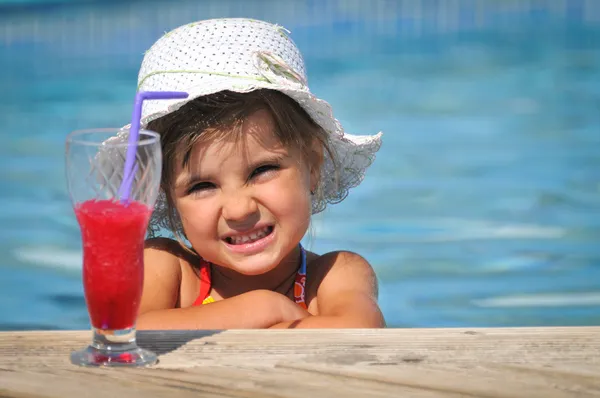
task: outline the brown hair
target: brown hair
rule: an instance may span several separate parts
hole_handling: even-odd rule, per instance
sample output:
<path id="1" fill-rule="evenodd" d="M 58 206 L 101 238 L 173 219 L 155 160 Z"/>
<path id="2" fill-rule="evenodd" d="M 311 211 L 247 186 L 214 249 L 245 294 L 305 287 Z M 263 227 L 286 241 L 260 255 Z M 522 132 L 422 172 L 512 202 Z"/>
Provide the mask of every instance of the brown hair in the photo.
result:
<path id="1" fill-rule="evenodd" d="M 180 160 L 183 167 L 187 167 L 194 145 L 203 142 L 233 137 L 236 141 L 241 137 L 241 124 L 246 117 L 261 109 L 269 111 L 275 123 L 277 137 L 286 148 L 294 148 L 301 151 L 307 161 L 322 163 L 325 152 L 334 161 L 326 131 L 312 120 L 305 110 L 293 99 L 278 91 L 265 89 L 260 89 L 245 93 L 226 91 L 200 97 L 189 102 L 176 111 L 148 123 L 147 128 L 160 134 L 163 159 L 161 181 L 161 189 L 165 192 L 169 216 L 168 223 L 171 230 L 178 239 L 176 215 L 172 191 L 176 162 Z M 315 155 L 314 144 L 319 144 L 324 151 Z M 321 195 L 318 189 L 313 195 Z"/>

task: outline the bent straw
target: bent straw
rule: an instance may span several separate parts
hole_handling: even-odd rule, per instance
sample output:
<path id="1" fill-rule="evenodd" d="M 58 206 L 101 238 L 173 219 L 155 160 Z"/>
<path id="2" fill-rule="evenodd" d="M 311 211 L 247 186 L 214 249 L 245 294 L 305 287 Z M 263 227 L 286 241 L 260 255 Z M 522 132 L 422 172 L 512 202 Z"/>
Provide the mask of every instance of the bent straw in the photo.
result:
<path id="1" fill-rule="evenodd" d="M 122 183 L 119 189 L 119 195 L 124 203 L 128 201 L 135 173 L 137 172 L 136 156 L 142 106 L 144 100 L 173 99 L 187 98 L 189 93 L 183 92 L 155 91 L 141 91 L 136 94 L 132 116 L 131 124 L 127 149 Z"/>

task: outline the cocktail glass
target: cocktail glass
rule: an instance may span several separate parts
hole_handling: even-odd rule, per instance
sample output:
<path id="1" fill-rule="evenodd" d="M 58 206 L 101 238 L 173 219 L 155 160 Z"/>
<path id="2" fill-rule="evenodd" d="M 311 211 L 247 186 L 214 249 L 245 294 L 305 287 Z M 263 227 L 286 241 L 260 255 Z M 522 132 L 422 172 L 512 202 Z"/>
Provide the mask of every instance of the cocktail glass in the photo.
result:
<path id="1" fill-rule="evenodd" d="M 92 129 L 72 132 L 66 139 L 66 174 L 69 193 L 81 233 L 83 248 L 83 281 L 85 297 L 93 333 L 92 344 L 82 350 L 71 353 L 71 362 L 78 365 L 93 366 L 141 366 L 153 364 L 158 360 L 155 354 L 139 347 L 136 342 L 136 322 L 142 293 L 144 272 L 143 261 L 144 240 L 150 216 L 159 191 L 162 162 L 160 139 L 157 133 L 141 129 L 132 143 L 127 130 L 111 129 Z M 129 169 L 125 166 L 126 158 L 135 159 Z"/>

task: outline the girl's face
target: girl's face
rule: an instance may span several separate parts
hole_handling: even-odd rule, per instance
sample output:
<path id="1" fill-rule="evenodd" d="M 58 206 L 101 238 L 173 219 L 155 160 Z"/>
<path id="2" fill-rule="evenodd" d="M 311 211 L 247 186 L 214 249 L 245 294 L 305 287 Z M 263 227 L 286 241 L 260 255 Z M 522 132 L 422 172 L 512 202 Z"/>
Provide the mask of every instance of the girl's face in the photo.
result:
<path id="1" fill-rule="evenodd" d="M 292 253 L 308 229 L 311 212 L 311 190 L 317 183 L 318 171 L 305 160 L 300 151 L 283 147 L 275 133 L 275 126 L 269 111 L 261 110 L 249 116 L 242 125 L 243 142 L 223 141 L 196 145 L 191 152 L 189 167 L 183 168 L 179 163 L 176 170 L 173 197 L 187 237 L 193 247 L 205 260 L 231 269 L 245 275 L 260 275 L 274 269 Z"/>

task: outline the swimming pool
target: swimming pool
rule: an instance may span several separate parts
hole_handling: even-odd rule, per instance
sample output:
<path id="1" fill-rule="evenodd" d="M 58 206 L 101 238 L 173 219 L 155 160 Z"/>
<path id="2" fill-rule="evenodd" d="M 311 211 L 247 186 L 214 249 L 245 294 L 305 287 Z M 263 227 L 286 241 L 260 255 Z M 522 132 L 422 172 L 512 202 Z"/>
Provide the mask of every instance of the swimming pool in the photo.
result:
<path id="1" fill-rule="evenodd" d="M 0 17 L 0 85 L 4 94 L 0 99 L 1 128 L 0 243 L 0 329 L 85 329 L 88 324 L 81 283 L 79 232 L 65 190 L 63 154 L 65 134 L 77 128 L 119 126 L 127 123 L 143 51 L 165 31 L 192 20 L 218 16 L 247 16 L 269 20 L 286 26 L 305 55 L 312 90 L 332 103 L 337 115 L 349 131 L 357 134 L 384 131 L 384 144 L 364 183 L 343 202 L 314 218 L 314 238 L 308 244 L 313 250 L 354 249 L 370 260 L 379 274 L 381 304 L 390 326 L 600 325 L 600 50 L 600 20 L 593 2 L 575 1 L 563 9 L 544 7 L 545 2 L 491 2 L 455 2 L 461 9 L 439 9 L 441 3 L 372 1 L 368 9 L 358 1 L 289 2 L 229 2 L 136 2 L 105 5 L 81 4 L 3 8 Z"/>

